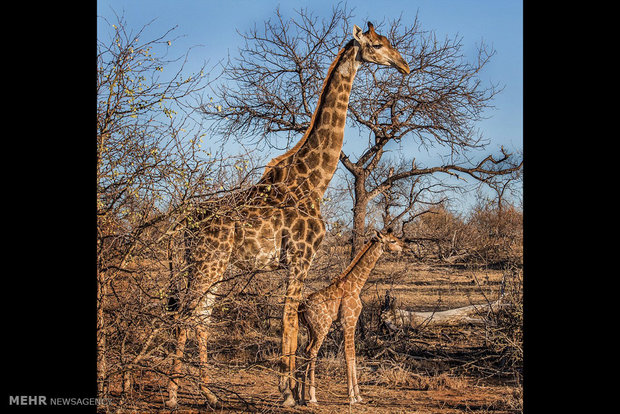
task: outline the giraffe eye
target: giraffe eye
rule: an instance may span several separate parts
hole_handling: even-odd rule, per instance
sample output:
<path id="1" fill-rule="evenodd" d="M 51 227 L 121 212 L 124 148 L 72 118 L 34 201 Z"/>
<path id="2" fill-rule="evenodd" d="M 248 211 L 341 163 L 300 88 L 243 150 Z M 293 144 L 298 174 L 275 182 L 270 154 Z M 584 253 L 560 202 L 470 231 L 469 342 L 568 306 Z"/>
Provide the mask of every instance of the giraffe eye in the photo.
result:
<path id="1" fill-rule="evenodd" d="M 373 45 L 371 46 L 375 49 L 379 49 L 384 45 L 380 44 L 375 44 L 377 45 Z"/>

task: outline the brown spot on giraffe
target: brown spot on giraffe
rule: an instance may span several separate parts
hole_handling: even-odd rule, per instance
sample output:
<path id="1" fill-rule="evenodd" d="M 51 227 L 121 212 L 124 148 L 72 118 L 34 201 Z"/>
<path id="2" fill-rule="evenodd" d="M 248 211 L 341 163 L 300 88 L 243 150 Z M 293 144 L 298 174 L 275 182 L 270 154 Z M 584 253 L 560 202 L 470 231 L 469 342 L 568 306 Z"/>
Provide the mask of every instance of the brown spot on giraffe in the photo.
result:
<path id="1" fill-rule="evenodd" d="M 308 169 L 305 163 L 299 162 L 297 163 L 296 163 L 295 167 L 298 174 L 302 175 L 306 173 L 307 173 Z"/>
<path id="2" fill-rule="evenodd" d="M 323 168 L 325 168 L 330 165 L 333 161 L 332 156 L 328 153 L 323 153 L 322 160 L 322 164 Z"/>
<path id="3" fill-rule="evenodd" d="M 316 169 L 310 173 L 310 174 L 308 178 L 312 186 L 312 187 L 316 187 L 322 180 L 322 176 L 320 171 Z M 317 160 L 317 166 L 318 164 L 318 158 Z"/>
<path id="4" fill-rule="evenodd" d="M 305 220 L 303 219 L 297 219 L 291 228 L 291 232 L 295 235 L 295 238 L 305 238 L 306 224 Z"/>
<path id="5" fill-rule="evenodd" d="M 331 125 L 332 127 L 336 127 L 338 124 L 338 118 L 334 117 L 333 119 L 332 117 Z"/>
<path id="6" fill-rule="evenodd" d="M 346 269 L 339 275 L 326 287 L 309 295 L 302 303 L 299 308 L 299 320 L 307 327 L 308 341 L 305 352 L 310 361 L 306 371 L 306 378 L 303 384 L 309 384 L 310 403 L 316 403 L 315 363 L 320 348 L 334 321 L 339 321 L 343 328 L 345 345 L 344 349 L 347 368 L 347 379 L 350 404 L 362 401 L 357 382 L 356 363 L 354 337 L 357 321 L 362 308 L 362 304 L 359 296 L 360 292 L 381 254 L 386 250 L 397 252 L 402 250 L 402 242 L 389 232 L 385 234 L 377 233 L 361 250 Z M 305 399 L 305 387 L 301 387 L 300 392 L 300 399 Z"/>
<path id="7" fill-rule="evenodd" d="M 307 154 L 306 159 L 306 165 L 308 169 L 313 170 L 318 166 L 321 154 L 318 152 L 312 151 Z"/>

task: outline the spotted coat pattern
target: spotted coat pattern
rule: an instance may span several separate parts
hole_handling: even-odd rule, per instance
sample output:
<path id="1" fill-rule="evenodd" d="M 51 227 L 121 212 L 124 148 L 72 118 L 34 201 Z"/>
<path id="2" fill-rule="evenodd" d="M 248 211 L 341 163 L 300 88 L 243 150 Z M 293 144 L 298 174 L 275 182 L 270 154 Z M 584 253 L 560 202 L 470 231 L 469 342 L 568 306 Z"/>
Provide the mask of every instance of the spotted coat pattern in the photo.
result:
<path id="1" fill-rule="evenodd" d="M 384 251 L 400 252 L 402 248 L 402 242 L 389 232 L 385 234 L 378 233 L 359 252 L 348 267 L 326 287 L 309 295 L 299 308 L 300 321 L 307 327 L 308 335 L 308 342 L 305 352 L 310 361 L 306 373 L 305 383 L 309 384 L 310 403 L 316 403 L 315 365 L 318 352 L 333 323 L 337 320 L 341 323 L 344 335 L 344 351 L 347 368 L 347 375 L 348 391 L 351 403 L 360 402 L 361 398 L 357 381 L 355 348 L 354 337 L 357 321 L 362 309 L 362 303 L 360 299 L 360 292 L 377 261 Z"/>

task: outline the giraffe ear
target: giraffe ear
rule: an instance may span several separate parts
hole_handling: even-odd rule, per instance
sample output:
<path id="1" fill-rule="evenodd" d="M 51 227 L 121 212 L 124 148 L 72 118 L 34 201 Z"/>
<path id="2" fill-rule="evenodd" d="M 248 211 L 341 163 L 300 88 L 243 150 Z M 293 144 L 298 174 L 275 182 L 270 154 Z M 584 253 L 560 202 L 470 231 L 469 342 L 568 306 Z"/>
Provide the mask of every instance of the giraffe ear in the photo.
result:
<path id="1" fill-rule="evenodd" d="M 362 29 L 359 26 L 355 25 L 354 24 L 353 32 L 353 38 L 359 42 L 363 41 L 361 39 L 363 35 Z"/>

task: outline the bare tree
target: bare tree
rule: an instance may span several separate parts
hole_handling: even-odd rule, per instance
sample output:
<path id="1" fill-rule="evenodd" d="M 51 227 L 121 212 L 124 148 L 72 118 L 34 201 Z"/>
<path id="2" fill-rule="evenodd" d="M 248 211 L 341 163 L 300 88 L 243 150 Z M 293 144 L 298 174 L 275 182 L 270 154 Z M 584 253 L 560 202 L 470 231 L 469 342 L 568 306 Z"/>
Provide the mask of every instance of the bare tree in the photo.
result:
<path id="1" fill-rule="evenodd" d="M 351 154 L 341 153 L 340 162 L 353 177 L 354 200 L 353 213 L 353 256 L 361 246 L 366 228 L 366 216 L 369 202 L 400 180 L 427 175 L 445 174 L 462 178 L 469 177 L 481 182 L 497 182 L 521 169 L 521 161 L 502 148 L 500 155 L 488 155 L 478 162 L 470 159 L 470 151 L 484 149 L 488 144 L 478 132 L 476 126 L 500 89 L 495 85 L 484 86 L 478 75 L 495 53 L 483 44 L 479 46 L 477 55 L 473 62 L 468 62 L 463 53 L 462 38 L 456 37 L 439 40 L 434 33 L 421 30 L 417 17 L 410 25 L 397 19 L 385 25 L 389 40 L 410 64 L 411 74 L 406 76 L 378 67 L 368 67 L 359 71 L 349 104 L 348 119 L 351 125 L 359 129 L 360 136 L 369 135 L 368 147 L 355 160 Z M 286 140 L 285 147 L 307 128 L 319 94 L 324 73 L 348 35 L 353 16 L 346 6 L 337 5 L 326 19 L 320 20 L 310 11 L 301 9 L 294 18 L 287 19 L 276 9 L 275 18 L 266 21 L 261 29 L 255 27 L 241 35 L 245 42 L 236 56 L 221 69 L 224 82 L 214 90 L 216 103 L 203 105 L 203 113 L 213 122 L 213 131 L 223 135 L 265 142 L 277 148 L 282 147 L 281 138 Z M 395 172 L 371 186 L 367 179 L 379 164 L 390 145 L 399 144 L 406 140 L 425 148 L 437 147 L 449 150 L 448 162 L 428 167 L 412 163 L 410 168 Z"/>
<path id="2" fill-rule="evenodd" d="M 270 145 L 277 147 L 282 136 L 286 137 L 286 145 L 297 139 L 299 133 L 304 133 L 308 127 L 320 93 L 326 69 L 334 59 L 338 51 L 351 38 L 347 22 L 351 17 L 349 10 L 336 7 L 329 19 L 320 21 L 309 12 L 303 10 L 298 13 L 297 19 L 288 20 L 276 10 L 274 19 L 267 20 L 261 30 L 256 26 L 241 35 L 245 45 L 240 48 L 237 56 L 227 62 L 222 68 L 224 82 L 214 88 L 215 103 L 204 103 L 202 108 L 208 119 L 214 121 L 213 130 L 224 136 L 239 136 L 243 139 L 267 140 Z"/>
<path id="3" fill-rule="evenodd" d="M 374 211 L 376 215 L 380 213 L 382 224 L 378 227 L 399 229 L 402 234 L 405 225 L 421 215 L 431 211 L 433 207 L 449 202 L 449 192 L 459 192 L 460 188 L 450 183 L 439 180 L 433 180 L 431 175 L 415 175 L 397 180 L 388 186 L 383 185 L 389 178 L 404 171 L 409 171 L 413 164 L 401 158 L 400 162 L 389 162 L 383 159 L 368 177 L 367 182 L 370 188 L 380 189 L 380 194 L 371 200 L 367 211 L 369 215 Z M 354 198 L 352 181 L 349 186 L 353 198 Z"/>
<path id="4" fill-rule="evenodd" d="M 200 125 L 191 116 L 190 98 L 200 94 L 208 82 L 203 70 L 188 75 L 184 73 L 185 54 L 176 59 L 166 59 L 175 38 L 172 29 L 153 39 L 145 39 L 145 26 L 137 32 L 129 31 L 123 18 L 112 24 L 104 20 L 110 27 L 110 39 L 98 39 L 97 52 L 97 309 L 98 391 L 101 397 L 105 396 L 111 377 L 122 372 L 126 388 L 128 367 L 138 364 L 148 353 L 153 352 L 153 340 L 164 326 L 155 327 L 164 312 L 162 304 L 165 286 L 148 276 L 158 269 L 167 269 L 166 245 L 175 222 L 174 218 L 195 195 L 211 191 L 217 184 L 212 170 L 215 160 L 201 149 Z M 142 347 L 129 353 L 130 345 L 136 338 L 133 326 L 151 326 L 140 337 Z M 110 337 L 114 342 L 114 350 L 110 350 Z M 115 363 L 110 362 L 110 356 L 115 356 Z M 130 300 L 133 307 L 126 307 Z"/>

